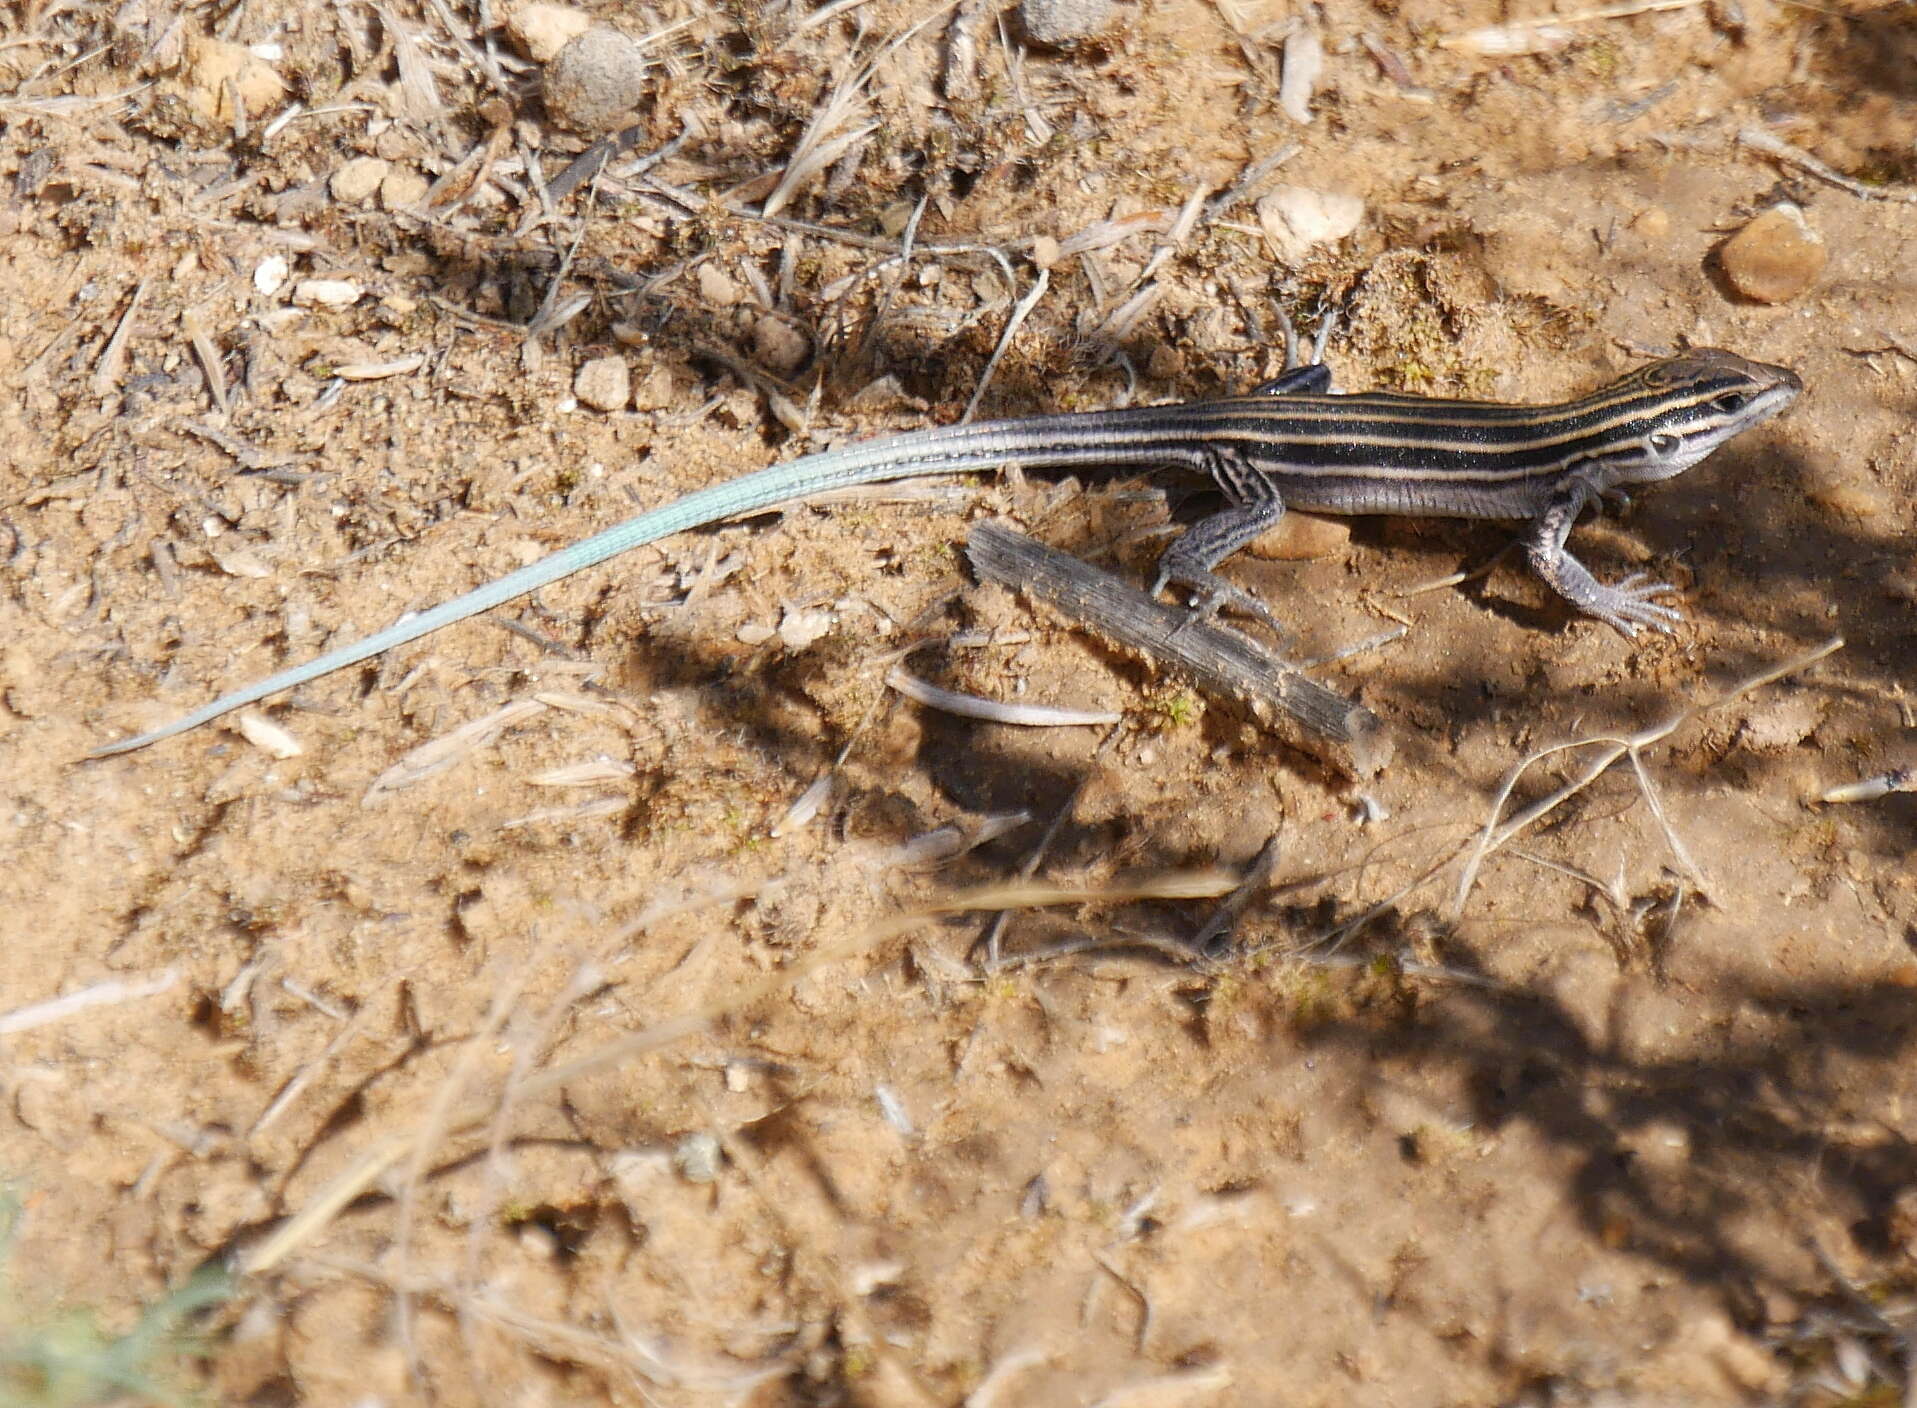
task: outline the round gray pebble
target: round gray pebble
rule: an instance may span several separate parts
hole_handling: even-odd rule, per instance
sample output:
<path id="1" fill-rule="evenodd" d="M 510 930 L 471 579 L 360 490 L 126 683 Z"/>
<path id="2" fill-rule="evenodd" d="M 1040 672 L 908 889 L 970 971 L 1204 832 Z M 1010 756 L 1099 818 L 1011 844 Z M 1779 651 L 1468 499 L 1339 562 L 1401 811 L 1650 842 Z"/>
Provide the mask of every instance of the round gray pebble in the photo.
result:
<path id="1" fill-rule="evenodd" d="M 610 26 L 595 24 L 563 47 L 543 72 L 543 91 L 548 113 L 559 123 L 581 133 L 598 136 L 624 126 L 644 94 L 647 63 L 642 49 L 634 40 Z"/>
<path id="2" fill-rule="evenodd" d="M 1022 0 L 1018 15 L 1025 35 L 1036 43 L 1053 46 L 1067 46 L 1093 38 L 1112 22 L 1113 0 Z"/>

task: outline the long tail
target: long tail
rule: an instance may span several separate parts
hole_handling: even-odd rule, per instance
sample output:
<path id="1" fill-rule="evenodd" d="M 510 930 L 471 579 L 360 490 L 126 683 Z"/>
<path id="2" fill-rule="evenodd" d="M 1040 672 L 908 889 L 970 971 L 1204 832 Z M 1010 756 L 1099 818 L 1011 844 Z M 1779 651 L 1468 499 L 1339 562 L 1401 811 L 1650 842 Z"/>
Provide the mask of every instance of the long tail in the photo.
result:
<path id="1" fill-rule="evenodd" d="M 200 726 L 232 710 L 308 682 L 526 594 L 630 550 L 682 532 L 793 502 L 832 489 L 931 474 L 958 474 L 1013 463 L 1032 468 L 1091 462 L 1111 463 L 1126 458 L 1101 449 L 1097 422 L 1108 429 L 1112 412 L 978 423 L 920 431 L 809 455 L 697 491 L 629 519 L 425 611 L 407 616 L 382 630 L 226 694 L 160 728 L 94 748 L 85 756 L 97 758 L 133 751 Z"/>

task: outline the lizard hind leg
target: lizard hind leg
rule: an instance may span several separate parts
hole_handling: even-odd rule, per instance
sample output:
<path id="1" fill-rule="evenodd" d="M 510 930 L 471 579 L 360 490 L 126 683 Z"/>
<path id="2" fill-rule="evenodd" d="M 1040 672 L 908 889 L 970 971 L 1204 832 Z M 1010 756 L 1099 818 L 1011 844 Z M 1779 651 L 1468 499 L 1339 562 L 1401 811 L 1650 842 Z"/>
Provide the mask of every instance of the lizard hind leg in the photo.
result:
<path id="1" fill-rule="evenodd" d="M 1277 525 L 1286 511 L 1282 498 L 1268 477 L 1235 453 L 1215 451 L 1207 455 L 1204 469 L 1230 501 L 1226 507 L 1191 526 L 1160 556 L 1153 595 L 1174 584 L 1194 592 L 1193 610 L 1203 619 L 1228 606 L 1260 620 L 1284 640 L 1291 635 L 1255 596 L 1218 575 L 1213 569 L 1248 543 Z"/>

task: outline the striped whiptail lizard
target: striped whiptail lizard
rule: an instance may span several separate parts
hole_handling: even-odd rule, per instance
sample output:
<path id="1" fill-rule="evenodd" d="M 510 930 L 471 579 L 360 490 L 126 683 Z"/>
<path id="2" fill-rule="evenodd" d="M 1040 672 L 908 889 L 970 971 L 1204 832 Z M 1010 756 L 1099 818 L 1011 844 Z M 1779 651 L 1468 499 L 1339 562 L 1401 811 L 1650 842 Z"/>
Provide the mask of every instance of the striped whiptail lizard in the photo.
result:
<path id="1" fill-rule="evenodd" d="M 1645 365 L 1593 393 L 1557 404 L 1519 405 L 1428 398 L 1396 393 L 1334 394 L 1323 362 L 1294 367 L 1248 394 L 1209 401 L 1027 417 L 928 429 L 815 453 L 684 495 L 387 628 L 229 693 L 159 728 L 93 749 L 92 758 L 137 749 L 433 632 L 647 543 L 840 488 L 993 468 L 1178 467 L 1212 478 L 1228 505 L 1183 533 L 1161 557 L 1155 591 L 1172 584 L 1194 588 L 1212 607 L 1223 601 L 1266 615 L 1254 598 L 1212 574 L 1213 567 L 1278 522 L 1287 506 L 1336 514 L 1403 514 L 1528 521 L 1523 544 L 1533 571 L 1571 605 L 1630 636 L 1640 627 L 1669 631 L 1680 614 L 1653 598 L 1674 588 L 1636 573 L 1616 585 L 1601 584 L 1563 545 L 1586 502 L 1675 476 L 1792 402 L 1803 386 L 1794 372 L 1718 350 L 1699 349 Z"/>

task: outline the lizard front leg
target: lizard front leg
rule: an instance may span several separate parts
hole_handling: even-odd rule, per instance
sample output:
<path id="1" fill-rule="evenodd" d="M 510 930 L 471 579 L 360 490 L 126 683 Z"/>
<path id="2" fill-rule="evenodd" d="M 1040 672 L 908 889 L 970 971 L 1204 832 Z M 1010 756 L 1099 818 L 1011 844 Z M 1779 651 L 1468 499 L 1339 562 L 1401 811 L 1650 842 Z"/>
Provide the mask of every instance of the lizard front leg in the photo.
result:
<path id="1" fill-rule="evenodd" d="M 1572 479 L 1533 520 L 1523 543 L 1530 565 L 1538 577 L 1579 610 L 1604 621 L 1628 637 L 1634 637 L 1640 625 L 1670 634 L 1682 615 L 1674 608 L 1649 599 L 1676 589 L 1669 583 L 1647 581 L 1648 574 L 1636 572 L 1615 585 L 1602 584 L 1565 548 L 1565 543 L 1574 521 L 1595 490 L 1582 480 Z"/>

